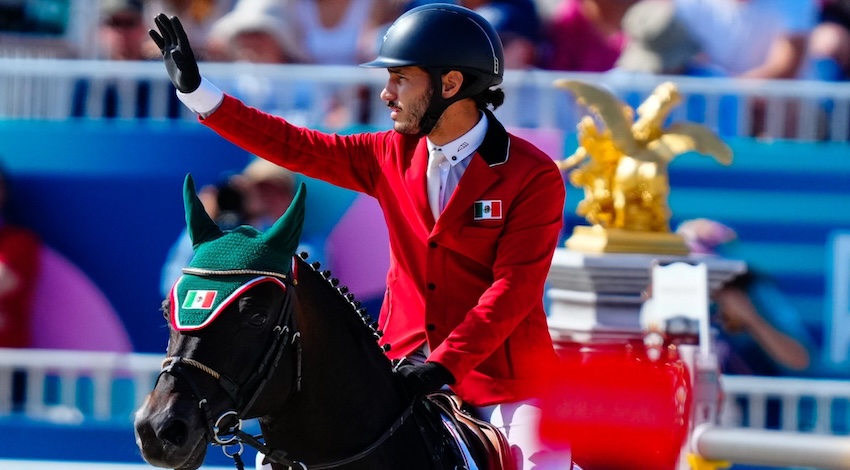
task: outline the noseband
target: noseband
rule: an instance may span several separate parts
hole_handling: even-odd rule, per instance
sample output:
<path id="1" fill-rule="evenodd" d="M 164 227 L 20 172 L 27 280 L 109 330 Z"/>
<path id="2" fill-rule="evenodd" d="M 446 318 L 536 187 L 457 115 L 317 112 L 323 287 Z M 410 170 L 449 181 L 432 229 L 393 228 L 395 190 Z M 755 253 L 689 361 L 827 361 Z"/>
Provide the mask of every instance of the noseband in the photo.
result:
<path id="1" fill-rule="evenodd" d="M 178 356 L 169 356 L 164 359 L 157 383 L 164 373 L 171 375 L 177 379 L 184 380 L 189 386 L 207 420 L 208 429 L 215 444 L 224 446 L 233 444 L 237 439 L 236 432 L 241 426 L 241 418 L 247 415 L 258 399 L 278 367 L 285 352 L 293 349 L 295 361 L 293 387 L 295 391 L 300 390 L 301 380 L 301 352 L 300 333 L 296 330 L 294 321 L 292 295 L 288 291 L 288 287 L 292 286 L 287 275 L 273 272 L 243 269 L 237 270 L 216 271 L 193 268 L 184 268 L 183 273 L 201 276 L 247 275 L 256 275 L 267 276 L 284 281 L 283 288 L 287 291 L 272 331 L 272 343 L 258 363 L 254 367 L 254 371 L 241 386 L 225 375 L 195 359 Z M 212 416 L 208 401 L 201 389 L 192 377 L 189 370 L 200 371 L 213 378 L 219 386 L 230 398 L 233 408 L 216 417 Z M 291 389 L 286 396 L 292 393 Z"/>

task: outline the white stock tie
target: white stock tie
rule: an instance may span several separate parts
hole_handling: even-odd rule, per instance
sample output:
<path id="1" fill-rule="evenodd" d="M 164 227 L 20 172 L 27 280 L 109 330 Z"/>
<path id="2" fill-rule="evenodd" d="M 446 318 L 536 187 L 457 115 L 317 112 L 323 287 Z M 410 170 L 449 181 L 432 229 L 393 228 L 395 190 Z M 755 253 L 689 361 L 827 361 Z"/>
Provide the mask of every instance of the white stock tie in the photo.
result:
<path id="1" fill-rule="evenodd" d="M 441 211 L 440 202 L 440 196 L 442 181 L 440 166 L 441 163 L 446 160 L 446 156 L 438 149 L 434 149 L 431 153 L 428 164 L 426 175 L 427 179 L 428 197 L 429 204 L 436 221 Z"/>

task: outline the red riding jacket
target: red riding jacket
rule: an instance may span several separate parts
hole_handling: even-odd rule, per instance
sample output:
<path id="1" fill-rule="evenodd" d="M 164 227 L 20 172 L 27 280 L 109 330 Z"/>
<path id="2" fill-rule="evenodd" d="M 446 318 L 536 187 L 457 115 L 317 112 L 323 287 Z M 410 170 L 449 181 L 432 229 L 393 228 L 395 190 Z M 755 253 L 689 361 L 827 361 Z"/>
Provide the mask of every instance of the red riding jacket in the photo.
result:
<path id="1" fill-rule="evenodd" d="M 463 400 L 477 406 L 521 400 L 535 396 L 556 360 L 543 305 L 544 284 L 561 229 L 566 187 L 554 162 L 532 144 L 509 134 L 488 110 L 489 130 L 436 224 L 428 204 L 425 173 L 428 156 L 426 139 L 390 131 L 339 136 L 294 126 L 284 120 L 246 106 L 227 95 L 219 108 L 201 122 L 233 143 L 250 152 L 296 172 L 375 197 L 380 203 L 389 230 L 390 260 L 386 291 L 379 322 L 383 343 L 390 345 L 390 359 L 408 355 L 427 341 L 432 352 L 428 359 L 444 365 L 457 379 L 452 388 Z"/>

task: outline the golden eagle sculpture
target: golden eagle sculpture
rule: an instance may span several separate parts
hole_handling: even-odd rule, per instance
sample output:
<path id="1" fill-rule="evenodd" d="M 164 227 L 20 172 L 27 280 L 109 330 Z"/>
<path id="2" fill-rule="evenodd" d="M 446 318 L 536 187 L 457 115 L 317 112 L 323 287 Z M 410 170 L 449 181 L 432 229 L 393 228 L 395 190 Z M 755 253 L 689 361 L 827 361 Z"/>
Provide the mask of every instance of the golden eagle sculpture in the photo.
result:
<path id="1" fill-rule="evenodd" d="M 634 110 L 611 93 L 597 86 L 574 80 L 561 79 L 554 82 L 556 87 L 572 91 L 578 103 L 586 107 L 592 115 L 584 117 L 577 126 L 579 147 L 574 154 L 559 162 L 561 170 L 570 170 L 569 183 L 584 189 L 585 197 L 578 205 L 577 214 L 584 217 L 593 227 L 577 227 L 567 246 L 584 251 L 641 252 L 686 254 L 687 250 L 681 238 L 671 233 L 669 223 L 671 212 L 668 205 L 669 183 L 667 167 L 676 156 L 693 151 L 711 157 L 725 165 L 732 164 L 732 151 L 715 133 L 701 125 L 684 122 L 665 125 L 671 110 L 681 102 L 681 95 L 673 82 L 662 82 L 643 103 Z M 597 120 L 603 124 L 603 128 L 597 127 Z"/>

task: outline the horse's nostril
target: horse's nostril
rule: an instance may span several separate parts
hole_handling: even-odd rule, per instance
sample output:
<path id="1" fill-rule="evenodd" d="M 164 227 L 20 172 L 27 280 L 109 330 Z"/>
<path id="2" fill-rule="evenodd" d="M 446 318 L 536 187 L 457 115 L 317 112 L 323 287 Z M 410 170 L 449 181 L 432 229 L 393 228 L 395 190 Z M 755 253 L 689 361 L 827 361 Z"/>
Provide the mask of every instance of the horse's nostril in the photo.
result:
<path id="1" fill-rule="evenodd" d="M 159 434 L 160 439 L 168 442 L 178 447 L 184 445 L 188 434 L 188 426 L 183 420 L 175 419 L 167 424 Z"/>

